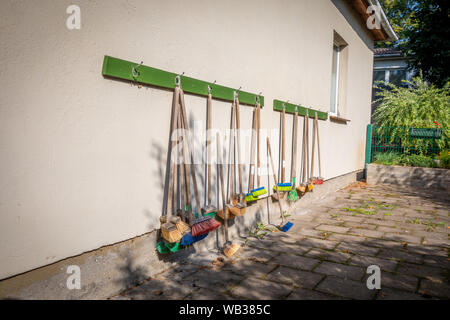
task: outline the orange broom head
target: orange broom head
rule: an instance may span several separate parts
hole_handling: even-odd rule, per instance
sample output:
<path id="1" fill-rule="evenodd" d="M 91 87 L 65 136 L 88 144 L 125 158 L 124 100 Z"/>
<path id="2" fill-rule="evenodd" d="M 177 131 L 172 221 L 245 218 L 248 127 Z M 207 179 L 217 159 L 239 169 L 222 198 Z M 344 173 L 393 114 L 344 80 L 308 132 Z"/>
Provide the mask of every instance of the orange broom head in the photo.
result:
<path id="1" fill-rule="evenodd" d="M 229 219 L 234 217 L 230 212 L 229 208 L 228 207 L 225 209 L 226 219 Z M 224 211 L 223 209 L 219 209 L 221 210 L 217 211 L 217 215 L 222 219 L 225 219 Z"/>
<path id="2" fill-rule="evenodd" d="M 297 191 L 301 193 L 305 193 L 306 191 L 306 185 L 299 185 L 296 189 Z"/>
<path id="3" fill-rule="evenodd" d="M 226 257 L 230 257 L 236 253 L 240 248 L 240 245 L 238 244 L 232 244 L 226 247 L 225 247 L 223 251 Z"/>
<path id="4" fill-rule="evenodd" d="M 237 216 L 243 216 L 245 213 L 245 206 L 243 207 L 238 203 L 236 206 L 232 207 L 229 208 L 229 212 L 230 211 L 232 215 Z"/>
<path id="5" fill-rule="evenodd" d="M 168 222 L 161 226 L 161 230 L 162 236 L 167 242 L 172 243 L 180 241 L 182 237 L 182 233 L 177 229 L 175 225 L 169 222 Z"/>
<path id="6" fill-rule="evenodd" d="M 310 191 L 314 188 L 314 184 L 313 184 L 310 182 L 307 187 L 307 191 Z"/>
<path id="7" fill-rule="evenodd" d="M 206 234 L 215 230 L 221 226 L 221 223 L 211 218 L 209 218 L 194 224 L 192 227 L 192 231 L 191 232 L 194 237 L 199 236 Z"/>

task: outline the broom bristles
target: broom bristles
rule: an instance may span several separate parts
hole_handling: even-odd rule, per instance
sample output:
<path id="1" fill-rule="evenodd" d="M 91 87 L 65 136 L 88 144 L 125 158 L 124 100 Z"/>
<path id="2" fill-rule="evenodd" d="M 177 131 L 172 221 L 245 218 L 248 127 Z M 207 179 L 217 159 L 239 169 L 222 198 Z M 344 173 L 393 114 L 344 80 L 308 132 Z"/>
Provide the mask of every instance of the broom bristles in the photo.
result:
<path id="1" fill-rule="evenodd" d="M 194 237 L 203 235 L 215 230 L 221 226 L 221 223 L 213 219 L 210 218 L 203 221 L 194 224 L 191 229 L 192 234 Z"/>
<path id="2" fill-rule="evenodd" d="M 226 257 L 230 257 L 236 253 L 239 250 L 241 246 L 238 244 L 231 244 L 223 250 Z"/>

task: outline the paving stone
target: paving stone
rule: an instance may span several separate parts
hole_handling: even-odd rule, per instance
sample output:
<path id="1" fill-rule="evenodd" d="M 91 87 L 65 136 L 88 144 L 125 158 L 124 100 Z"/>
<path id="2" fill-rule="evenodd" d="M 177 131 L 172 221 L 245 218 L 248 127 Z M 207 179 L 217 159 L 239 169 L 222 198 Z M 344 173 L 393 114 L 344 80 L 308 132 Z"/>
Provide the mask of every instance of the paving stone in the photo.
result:
<path id="1" fill-rule="evenodd" d="M 397 223 L 395 221 L 379 219 L 368 219 L 364 222 L 367 224 L 369 223 L 374 225 L 381 226 L 391 227 L 395 227 Z"/>
<path id="2" fill-rule="evenodd" d="M 130 290 L 125 292 L 124 295 L 134 300 L 177 300 L 182 299 L 196 289 L 179 283 L 174 281 L 164 280 L 154 280 L 149 281 Z"/>
<path id="3" fill-rule="evenodd" d="M 307 252 L 304 256 L 314 258 L 321 260 L 333 261 L 335 262 L 344 263 L 353 255 L 351 255 L 347 253 L 335 251 L 329 251 L 317 248 L 316 248 Z"/>
<path id="4" fill-rule="evenodd" d="M 349 227 L 353 229 L 364 229 L 373 230 L 377 229 L 378 226 L 376 225 L 364 223 L 354 222 L 346 222 L 344 226 L 347 227 Z"/>
<path id="5" fill-rule="evenodd" d="M 349 253 L 352 253 L 360 255 L 369 256 L 376 256 L 380 249 L 366 246 L 350 242 L 341 242 L 337 247 L 336 249 L 339 250 Z"/>
<path id="6" fill-rule="evenodd" d="M 188 276 L 200 270 L 201 268 L 200 266 L 191 264 L 182 264 L 184 265 L 177 266 L 165 272 L 158 276 L 158 278 L 162 278 L 167 279 L 178 281 L 183 279 Z"/>
<path id="7" fill-rule="evenodd" d="M 368 300 L 373 298 L 375 294 L 374 290 L 369 290 L 366 285 L 366 284 L 360 281 L 355 281 L 353 280 L 340 278 L 332 276 L 328 276 L 325 280 L 320 283 L 315 290 L 325 293 L 336 295 L 342 297 L 351 299 L 355 299 Z"/>
<path id="8" fill-rule="evenodd" d="M 433 296 L 443 298 L 450 299 L 450 286 L 448 282 L 440 281 L 436 280 L 432 281 L 432 280 L 425 279 L 420 282 L 419 294 Z"/>
<path id="9" fill-rule="evenodd" d="M 422 256 L 404 251 L 398 250 L 385 249 L 381 249 L 380 253 L 378 255 L 379 258 L 388 259 L 392 259 L 406 261 L 412 263 L 420 264 L 424 261 L 423 260 Z"/>
<path id="10" fill-rule="evenodd" d="M 330 225 L 326 225 L 324 224 L 317 227 L 316 226 L 316 230 L 326 231 L 331 232 L 341 233 L 345 233 L 350 229 L 347 227 L 336 226 Z"/>
<path id="11" fill-rule="evenodd" d="M 209 289 L 205 289 L 201 288 L 200 289 L 195 291 L 184 299 L 187 300 L 232 300 L 232 297 L 228 295 L 225 293 L 216 292 Z"/>
<path id="12" fill-rule="evenodd" d="M 411 243 L 420 244 L 422 239 L 420 237 L 416 237 L 411 235 L 407 235 L 392 233 L 385 233 L 383 236 L 384 239 L 390 240 L 399 241 Z"/>
<path id="13" fill-rule="evenodd" d="M 299 287 L 308 288 L 312 289 L 319 281 L 323 279 L 324 275 L 319 274 L 307 271 L 302 271 L 281 266 L 274 270 L 264 279 L 272 281 L 289 284 L 294 284 Z"/>
<path id="14" fill-rule="evenodd" d="M 381 291 L 380 289 L 376 298 L 378 300 L 423 300 L 425 299 L 421 296 L 417 294 L 405 291 L 394 289 L 388 288 L 384 288 L 382 287 Z"/>
<path id="15" fill-rule="evenodd" d="M 298 288 L 288 296 L 287 300 L 341 300 L 345 298 L 343 298 L 323 293 L 316 291 L 311 290 L 302 288 Z"/>
<path id="16" fill-rule="evenodd" d="M 394 233 L 401 231 L 400 230 L 394 227 L 382 226 L 378 226 L 377 231 L 383 232 L 387 232 Z"/>
<path id="17" fill-rule="evenodd" d="M 314 247 L 319 248 L 330 249 L 330 250 L 335 248 L 338 244 L 340 242 L 334 241 L 329 240 L 321 239 L 308 238 L 298 242 L 306 246 Z"/>
<path id="18" fill-rule="evenodd" d="M 289 285 L 251 278 L 248 278 L 231 290 L 231 293 L 233 296 L 242 297 L 250 299 L 261 300 L 276 300 L 285 299 L 290 293 L 293 289 L 293 286 Z"/>
<path id="19" fill-rule="evenodd" d="M 272 264 L 266 264 L 249 260 L 240 260 L 233 263 L 226 264 L 221 268 L 219 272 L 224 271 L 229 271 L 241 275 L 246 276 L 250 275 L 256 278 L 260 278 L 272 271 L 276 267 Z"/>
<path id="20" fill-rule="evenodd" d="M 341 241 L 352 242 L 357 243 L 361 243 L 365 241 L 365 238 L 359 236 L 347 234 L 333 234 L 329 236 L 328 240 Z"/>
<path id="21" fill-rule="evenodd" d="M 376 257 L 360 256 L 354 255 L 349 262 L 349 265 L 354 265 L 364 267 L 364 271 L 365 270 L 371 265 L 375 265 L 379 266 L 382 270 L 390 272 L 394 272 L 396 269 L 398 263 L 396 261 L 392 261 L 378 258 Z"/>
<path id="22" fill-rule="evenodd" d="M 279 254 L 279 252 L 272 251 L 268 250 L 264 250 L 250 247 L 245 247 L 241 248 L 236 254 L 237 258 L 248 259 L 250 259 L 261 262 L 266 262 L 268 261 Z"/>
<path id="23" fill-rule="evenodd" d="M 324 238 L 325 238 L 324 233 L 324 231 L 321 231 L 313 229 L 309 229 L 305 228 L 295 232 L 298 232 L 296 233 L 302 235 L 306 237 Z"/>
<path id="24" fill-rule="evenodd" d="M 429 238 L 425 238 L 423 242 L 423 244 L 438 246 L 443 247 L 450 247 L 450 242 L 449 240 L 445 240 Z"/>
<path id="25" fill-rule="evenodd" d="M 349 233 L 355 235 L 365 237 L 379 238 L 383 236 L 384 233 L 379 231 L 363 229 L 351 229 Z"/>
<path id="26" fill-rule="evenodd" d="M 354 216 L 343 216 L 342 219 L 343 220 L 347 222 L 357 222 L 361 224 L 362 224 L 365 219 L 366 218 Z"/>
<path id="27" fill-rule="evenodd" d="M 372 238 L 368 238 L 363 244 L 367 246 L 379 248 L 401 249 L 402 249 L 403 246 L 401 242 L 386 240 Z"/>
<path id="28" fill-rule="evenodd" d="M 244 275 L 229 271 L 225 270 L 217 269 L 204 269 L 188 277 L 179 282 L 184 286 L 191 287 L 197 288 L 196 287 L 209 289 L 219 291 L 224 291 L 244 279 Z"/>
<path id="29" fill-rule="evenodd" d="M 398 274 L 404 274 L 411 275 L 423 278 L 426 278 L 433 281 L 443 281 L 446 277 L 446 273 L 444 269 L 424 265 L 420 265 L 410 264 L 405 262 L 401 262 L 397 271 Z"/>
<path id="30" fill-rule="evenodd" d="M 364 270 L 359 267 L 346 265 L 335 263 L 325 261 L 321 263 L 318 267 L 314 269 L 314 272 L 329 275 L 331 275 L 347 279 L 360 280 L 364 274 Z"/>
<path id="31" fill-rule="evenodd" d="M 405 290 L 407 291 L 414 292 L 417 290 L 419 279 L 414 276 L 405 275 L 401 274 L 394 274 L 387 272 L 381 272 L 381 286 L 382 288 L 386 287 Z"/>
<path id="32" fill-rule="evenodd" d="M 445 256 L 429 255 L 425 255 L 424 258 L 424 264 L 434 266 L 443 268 L 448 269 L 450 269 L 450 258 Z"/>
<path id="33" fill-rule="evenodd" d="M 313 269 L 319 262 L 319 260 L 314 259 L 295 255 L 285 254 L 281 254 L 274 259 L 269 262 L 297 269 L 300 269 L 309 271 Z"/>

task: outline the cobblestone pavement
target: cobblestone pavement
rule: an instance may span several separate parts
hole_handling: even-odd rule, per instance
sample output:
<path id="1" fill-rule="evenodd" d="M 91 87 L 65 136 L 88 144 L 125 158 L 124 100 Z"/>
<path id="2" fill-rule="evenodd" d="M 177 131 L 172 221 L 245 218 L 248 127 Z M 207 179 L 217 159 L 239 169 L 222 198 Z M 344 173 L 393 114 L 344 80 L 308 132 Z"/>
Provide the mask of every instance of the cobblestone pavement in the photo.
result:
<path id="1" fill-rule="evenodd" d="M 247 299 L 386 299 L 450 299 L 450 267 L 448 254 L 449 238 L 450 205 L 448 193 L 416 189 L 407 189 L 385 185 L 369 186 L 362 183 L 356 183 L 337 192 L 335 200 L 313 206 L 309 214 L 295 216 L 294 226 L 288 233 L 272 232 L 260 240 L 252 238 L 229 260 L 221 256 L 207 264 L 188 263 L 174 267 L 137 286 L 127 290 L 110 299 L 184 299 L 188 300 Z M 378 265 L 381 269 L 381 290 L 369 290 L 366 285 L 368 265 Z"/>

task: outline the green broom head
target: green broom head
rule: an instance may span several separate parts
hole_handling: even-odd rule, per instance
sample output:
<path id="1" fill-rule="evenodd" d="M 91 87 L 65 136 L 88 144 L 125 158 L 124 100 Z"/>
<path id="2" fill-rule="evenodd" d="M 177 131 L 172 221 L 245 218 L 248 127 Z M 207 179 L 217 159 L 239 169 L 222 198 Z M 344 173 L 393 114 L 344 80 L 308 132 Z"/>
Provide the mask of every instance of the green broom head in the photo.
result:
<path id="1" fill-rule="evenodd" d="M 260 187 L 262 188 L 259 188 L 251 190 L 251 194 L 255 197 L 258 197 L 267 193 L 267 189 L 266 191 L 265 187 Z"/>
<path id="2" fill-rule="evenodd" d="M 174 243 L 167 243 L 165 244 L 167 248 L 168 248 L 170 252 L 176 252 L 183 249 L 183 248 L 180 243 L 181 242 L 176 242 Z"/>
<path id="3" fill-rule="evenodd" d="M 170 251 L 167 247 L 163 241 L 159 241 L 156 245 L 157 251 L 161 254 L 166 254 L 170 253 Z"/>
<path id="4" fill-rule="evenodd" d="M 252 193 L 248 193 L 245 198 L 245 200 L 248 204 L 248 202 L 252 202 L 258 200 L 258 199 L 257 195 L 256 198 Z"/>
<path id="5" fill-rule="evenodd" d="M 204 217 L 214 218 L 216 214 L 217 210 L 215 207 L 211 206 L 206 206 L 208 207 L 202 208 L 202 213 Z M 196 214 L 196 218 L 198 218 L 198 214 Z"/>
<path id="6" fill-rule="evenodd" d="M 299 199 L 297 191 L 295 187 L 292 187 L 290 192 L 288 194 L 287 200 L 291 202 L 294 202 L 298 200 Z M 295 178 L 294 176 L 292 185 L 295 186 Z"/>

